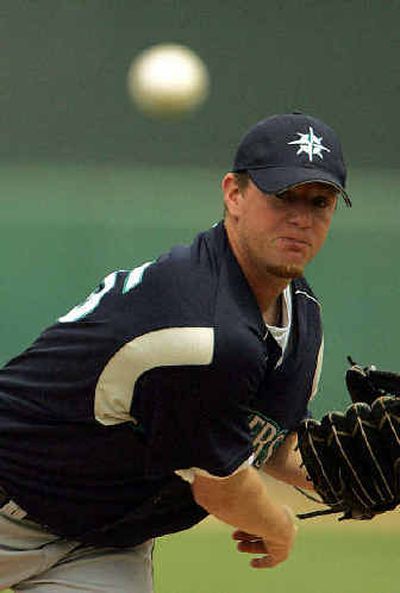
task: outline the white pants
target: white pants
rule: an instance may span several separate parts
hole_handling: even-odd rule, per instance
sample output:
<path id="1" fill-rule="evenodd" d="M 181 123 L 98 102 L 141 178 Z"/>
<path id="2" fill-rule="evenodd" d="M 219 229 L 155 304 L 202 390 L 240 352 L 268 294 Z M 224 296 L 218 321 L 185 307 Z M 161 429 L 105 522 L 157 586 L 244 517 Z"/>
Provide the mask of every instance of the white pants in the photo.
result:
<path id="1" fill-rule="evenodd" d="M 27 520 L 12 518 L 0 510 L 0 589 L 11 587 L 15 592 L 44 593 L 152 593 L 152 554 L 153 542 L 149 541 L 133 548 L 99 548 L 80 544 L 79 542 L 63 539 L 45 531 L 37 524 Z"/>

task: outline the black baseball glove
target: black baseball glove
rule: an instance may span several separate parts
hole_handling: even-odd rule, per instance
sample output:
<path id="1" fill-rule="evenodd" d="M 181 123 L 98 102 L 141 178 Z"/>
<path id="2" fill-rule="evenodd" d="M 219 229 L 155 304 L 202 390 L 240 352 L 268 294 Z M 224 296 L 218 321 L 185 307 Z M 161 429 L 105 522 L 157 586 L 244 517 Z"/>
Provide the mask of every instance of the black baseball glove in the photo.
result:
<path id="1" fill-rule="evenodd" d="M 400 502 L 400 375 L 392 372 L 378 371 L 373 366 L 363 368 L 355 364 L 350 358 L 351 366 L 346 375 L 346 383 L 353 403 L 343 412 L 329 412 L 319 421 L 308 419 L 302 422 L 298 430 L 299 446 L 305 468 L 315 488 L 322 500 L 329 508 L 323 511 L 300 514 L 300 518 L 332 512 L 342 513 L 340 519 L 370 519 L 377 514 L 394 509 Z"/>

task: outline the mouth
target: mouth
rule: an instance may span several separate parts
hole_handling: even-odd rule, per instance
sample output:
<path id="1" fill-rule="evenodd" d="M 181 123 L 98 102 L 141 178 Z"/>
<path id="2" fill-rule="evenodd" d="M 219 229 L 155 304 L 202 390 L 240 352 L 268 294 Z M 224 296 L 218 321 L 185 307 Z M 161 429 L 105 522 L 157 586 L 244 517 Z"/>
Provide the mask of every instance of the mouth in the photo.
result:
<path id="1" fill-rule="evenodd" d="M 293 250 L 298 251 L 302 251 L 306 249 L 311 247 L 311 243 L 309 241 L 295 237 L 289 237 L 285 236 L 283 237 L 279 237 L 277 241 L 283 247 Z"/>

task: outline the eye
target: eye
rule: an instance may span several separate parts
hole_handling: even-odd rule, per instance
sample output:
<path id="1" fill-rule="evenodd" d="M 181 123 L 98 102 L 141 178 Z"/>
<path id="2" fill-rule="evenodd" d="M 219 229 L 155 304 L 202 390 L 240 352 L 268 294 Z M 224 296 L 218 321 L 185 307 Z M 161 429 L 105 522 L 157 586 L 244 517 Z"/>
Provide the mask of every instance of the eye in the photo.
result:
<path id="1" fill-rule="evenodd" d="M 332 207 L 334 200 L 332 197 L 328 196 L 321 195 L 317 195 L 312 198 L 312 205 L 316 208 L 320 209 L 324 209 Z"/>

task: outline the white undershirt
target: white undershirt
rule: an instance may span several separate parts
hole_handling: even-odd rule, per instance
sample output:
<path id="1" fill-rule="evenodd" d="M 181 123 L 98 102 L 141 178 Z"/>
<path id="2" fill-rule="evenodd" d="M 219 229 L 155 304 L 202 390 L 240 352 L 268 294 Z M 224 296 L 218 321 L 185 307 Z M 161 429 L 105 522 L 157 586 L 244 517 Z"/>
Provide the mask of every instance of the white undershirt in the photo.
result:
<path id="1" fill-rule="evenodd" d="M 285 288 L 282 294 L 281 305 L 282 310 L 281 312 L 282 326 L 277 326 L 266 324 L 267 331 L 265 339 L 269 331 L 282 350 L 282 355 L 278 361 L 276 366 L 279 366 L 282 362 L 283 357 L 287 346 L 292 320 L 292 302 L 290 285 Z"/>

